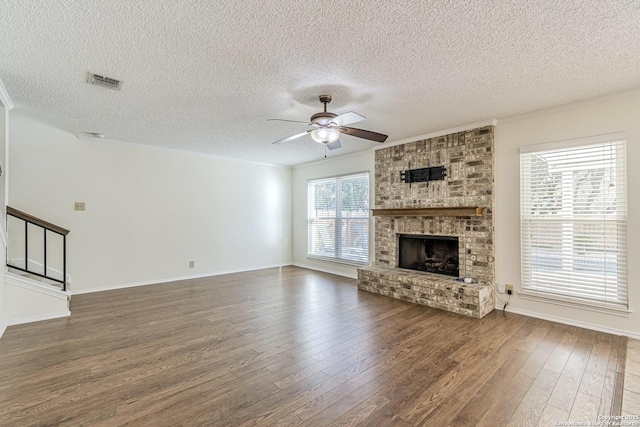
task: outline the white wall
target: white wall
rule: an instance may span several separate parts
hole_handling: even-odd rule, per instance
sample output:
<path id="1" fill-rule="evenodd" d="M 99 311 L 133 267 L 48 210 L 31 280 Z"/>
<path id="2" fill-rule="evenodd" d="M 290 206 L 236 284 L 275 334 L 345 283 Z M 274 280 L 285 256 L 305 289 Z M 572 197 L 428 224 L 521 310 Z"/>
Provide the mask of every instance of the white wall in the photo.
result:
<path id="1" fill-rule="evenodd" d="M 0 177 L 0 208 L 1 206 L 0 225 L 0 338 L 5 330 L 4 296 L 5 290 L 5 283 L 6 245 L 6 232 L 4 223 L 6 201 L 7 167 L 6 157 L 8 140 L 7 136 L 8 132 L 8 111 L 0 100 L 0 165 L 2 168 L 2 177 Z M 0 85 L 2 85 L 1 80 Z"/>
<path id="2" fill-rule="evenodd" d="M 591 325 L 603 330 L 622 331 L 629 335 L 640 336 L 640 290 L 636 278 L 640 277 L 640 247 L 638 243 L 640 237 L 640 190 L 640 170 L 637 166 L 640 162 L 640 91 L 580 104 L 574 105 L 511 119 L 499 121 L 496 130 L 496 204 L 494 209 L 496 224 L 496 277 L 498 283 L 516 283 L 516 291 L 520 286 L 520 233 L 519 210 L 519 148 L 529 145 L 625 131 L 627 138 L 628 173 L 628 269 L 630 308 L 635 311 L 627 318 L 574 308 L 568 308 L 546 303 L 522 299 L 517 294 L 512 297 L 510 305 L 514 311 L 576 324 Z"/>
<path id="3" fill-rule="evenodd" d="M 108 140 L 80 140 L 72 133 L 67 119 L 15 109 L 10 112 L 11 166 L 9 205 L 68 229 L 68 272 L 72 278 L 70 289 L 75 293 L 138 284 L 291 264 L 291 169 L 220 158 L 180 151 Z M 76 200 L 86 203 L 86 212 L 73 211 Z M 195 260 L 195 269 L 188 268 L 189 260 Z"/>
<path id="4" fill-rule="evenodd" d="M 374 181 L 374 153 L 371 149 L 366 151 L 335 158 L 329 158 L 313 163 L 294 167 L 293 172 L 293 261 L 295 265 L 355 278 L 356 274 L 356 267 L 346 264 L 323 261 L 317 259 L 307 258 L 307 180 L 344 174 L 368 171 L 370 175 L 370 207 L 373 207 Z M 372 261 L 373 253 L 373 237 L 370 232 L 369 257 Z M 373 219 L 371 221 L 369 230 L 373 230 Z"/>

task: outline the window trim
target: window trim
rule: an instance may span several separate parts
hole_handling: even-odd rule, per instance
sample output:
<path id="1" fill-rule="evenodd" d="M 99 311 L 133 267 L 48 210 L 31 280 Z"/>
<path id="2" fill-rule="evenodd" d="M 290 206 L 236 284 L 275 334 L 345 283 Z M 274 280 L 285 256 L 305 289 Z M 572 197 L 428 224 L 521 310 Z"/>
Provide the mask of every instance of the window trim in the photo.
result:
<path id="1" fill-rule="evenodd" d="M 310 236 L 309 233 L 309 224 L 310 218 L 308 208 L 309 210 L 309 184 L 313 182 L 332 179 L 338 180 L 340 178 L 366 174 L 368 179 L 368 184 L 369 196 L 367 201 L 370 212 L 371 200 L 371 174 L 369 170 L 364 170 L 360 171 L 344 173 L 320 177 L 316 177 L 307 179 L 307 217 L 306 221 L 307 231 L 307 243 L 306 258 L 316 260 L 353 266 L 358 267 L 367 266 L 370 264 L 371 254 L 371 217 L 369 213 L 366 217 L 350 217 L 349 219 L 367 219 L 367 244 L 368 246 L 366 255 L 367 260 L 362 262 L 341 258 L 313 254 L 309 253 Z M 335 217 L 336 222 L 342 218 Z"/>
<path id="2" fill-rule="evenodd" d="M 334 263 L 347 265 L 360 267 L 369 265 L 369 262 L 362 262 L 362 263 L 355 261 L 329 257 L 311 254 L 307 254 L 305 258 L 321 261 L 330 262 Z"/>
<path id="3" fill-rule="evenodd" d="M 625 132 L 618 132 L 614 133 L 579 138 L 551 142 L 525 146 L 519 148 L 519 153 L 522 154 L 543 151 L 561 149 L 566 149 L 574 147 L 592 145 L 617 141 L 626 141 L 627 137 Z"/>
<path id="4" fill-rule="evenodd" d="M 521 277 L 522 287 L 518 294 L 521 298 L 536 301 L 608 314 L 624 317 L 628 317 L 632 311 L 629 305 L 629 278 L 627 274 L 628 262 L 625 266 L 625 273 L 622 282 L 626 296 L 626 304 L 620 304 L 610 303 L 604 300 L 599 301 L 579 298 L 569 295 L 556 294 L 552 290 L 536 289 L 523 286 L 527 281 L 531 282 L 530 278 L 525 280 L 525 267 L 531 267 L 531 259 L 525 264 L 524 246 L 525 236 L 521 234 Z M 520 232 L 524 231 L 525 222 L 531 220 L 530 216 L 525 216 L 523 211 L 524 195 L 522 191 L 526 179 L 525 172 L 522 167 L 523 154 L 546 152 L 545 151 L 578 149 L 590 146 L 622 141 L 624 145 L 624 164 L 623 175 L 625 187 L 625 207 L 622 213 L 624 223 L 628 225 L 628 210 L 626 194 L 628 182 L 627 165 L 628 160 L 626 144 L 627 138 L 624 132 L 614 133 L 574 139 L 520 147 L 519 154 L 521 164 L 520 169 L 520 222 Z M 624 252 L 628 252 L 628 243 L 625 236 Z M 529 244 L 526 249 L 532 249 Z M 576 217 L 571 215 L 572 221 Z"/>
<path id="5" fill-rule="evenodd" d="M 575 308 L 623 317 L 629 317 L 632 312 L 634 311 L 629 308 L 609 306 L 605 306 L 594 304 L 590 304 L 585 301 L 579 300 L 575 300 L 570 297 L 560 296 L 557 297 L 552 294 L 546 294 L 526 289 L 522 289 L 518 294 L 520 298 L 528 300 L 544 302 L 565 307 Z"/>

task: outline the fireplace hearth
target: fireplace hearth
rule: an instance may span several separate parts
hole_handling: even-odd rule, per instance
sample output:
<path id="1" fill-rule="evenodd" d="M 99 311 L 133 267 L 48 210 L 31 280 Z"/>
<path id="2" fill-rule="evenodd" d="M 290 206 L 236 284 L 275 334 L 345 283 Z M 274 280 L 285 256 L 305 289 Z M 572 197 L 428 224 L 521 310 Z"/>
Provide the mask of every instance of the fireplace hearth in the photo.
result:
<path id="1" fill-rule="evenodd" d="M 398 267 L 401 268 L 459 277 L 459 248 L 458 237 L 452 236 L 413 235 L 399 234 L 399 250 Z"/>

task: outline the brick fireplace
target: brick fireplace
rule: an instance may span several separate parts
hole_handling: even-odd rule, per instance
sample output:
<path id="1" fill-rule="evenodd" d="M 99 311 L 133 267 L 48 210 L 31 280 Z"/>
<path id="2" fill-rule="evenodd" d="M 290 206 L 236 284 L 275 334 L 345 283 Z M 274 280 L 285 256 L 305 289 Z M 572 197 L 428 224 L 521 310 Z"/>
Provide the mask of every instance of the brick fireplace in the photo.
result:
<path id="1" fill-rule="evenodd" d="M 375 257 L 372 267 L 358 269 L 358 289 L 377 293 L 474 317 L 481 318 L 494 308 L 494 301 L 490 286 L 494 281 L 493 160 L 494 127 L 489 126 L 378 150 L 375 157 Z M 449 275 L 399 268 L 400 236 L 444 236 L 458 239 L 458 274 L 462 277 L 472 278 L 474 283 L 459 282 Z M 444 166 L 446 174 L 443 180 L 406 183 L 401 180 L 401 172 L 411 169 L 431 167 Z"/>

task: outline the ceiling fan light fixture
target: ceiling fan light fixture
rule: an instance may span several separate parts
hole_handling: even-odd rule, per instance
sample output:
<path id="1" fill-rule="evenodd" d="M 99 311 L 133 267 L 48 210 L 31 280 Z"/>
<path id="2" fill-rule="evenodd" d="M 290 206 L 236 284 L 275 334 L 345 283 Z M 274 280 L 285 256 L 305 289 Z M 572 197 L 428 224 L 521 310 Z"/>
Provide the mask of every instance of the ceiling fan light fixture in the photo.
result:
<path id="1" fill-rule="evenodd" d="M 321 127 L 316 129 L 311 132 L 311 136 L 314 141 L 325 144 L 334 142 L 340 138 L 340 132 L 334 128 L 326 127 Z"/>

